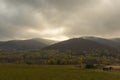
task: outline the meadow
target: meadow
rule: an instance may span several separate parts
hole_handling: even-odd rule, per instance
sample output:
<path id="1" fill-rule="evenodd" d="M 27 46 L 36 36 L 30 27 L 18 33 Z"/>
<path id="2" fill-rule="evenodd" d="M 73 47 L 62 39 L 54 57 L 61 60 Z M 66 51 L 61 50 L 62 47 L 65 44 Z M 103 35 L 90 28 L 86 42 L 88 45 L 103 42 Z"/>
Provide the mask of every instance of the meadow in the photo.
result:
<path id="1" fill-rule="evenodd" d="M 92 70 L 80 69 L 80 68 L 73 65 L 24 65 L 8 64 L 0 64 L 0 80 L 120 80 L 120 72 L 112 72 L 108 71 L 96 70 Z"/>

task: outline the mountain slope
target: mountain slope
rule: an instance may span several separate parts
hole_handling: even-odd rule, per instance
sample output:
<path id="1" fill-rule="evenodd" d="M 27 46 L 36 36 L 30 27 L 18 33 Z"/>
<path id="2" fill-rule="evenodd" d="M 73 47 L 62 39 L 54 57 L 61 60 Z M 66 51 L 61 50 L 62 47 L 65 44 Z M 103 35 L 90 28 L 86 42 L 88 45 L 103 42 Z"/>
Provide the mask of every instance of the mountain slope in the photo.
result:
<path id="1" fill-rule="evenodd" d="M 111 39 L 111 40 L 120 44 L 120 38 L 115 38 Z"/>
<path id="2" fill-rule="evenodd" d="M 32 38 L 34 39 L 29 39 L 31 40 L 40 42 L 45 44 L 50 45 L 57 43 L 57 41 L 45 39 L 37 38 Z"/>
<path id="3" fill-rule="evenodd" d="M 74 52 L 79 51 L 77 52 L 85 50 L 87 51 L 92 50 L 98 50 L 96 49 L 103 50 L 107 49 L 110 50 L 114 50 L 116 49 L 112 47 L 105 44 L 100 43 L 96 41 L 91 40 L 82 38 L 75 38 L 73 39 L 72 39 L 65 41 L 52 45 L 45 48 L 43 49 L 48 50 L 53 50 L 66 51 L 67 50 L 76 51 Z"/>
<path id="4" fill-rule="evenodd" d="M 56 42 L 54 41 L 44 39 L 34 38 L 36 39 L 22 40 L 13 40 L 4 42 L 0 42 L 0 49 L 5 50 L 9 50 L 7 51 L 12 50 L 25 50 L 36 49 L 40 49 L 47 46 L 52 44 Z"/>
<path id="5" fill-rule="evenodd" d="M 119 44 L 115 38 L 115 40 L 107 39 L 96 37 L 85 37 L 85 39 L 86 39 L 97 42 L 98 43 L 106 45 L 111 47 L 116 48 L 120 47 L 120 42 Z"/>

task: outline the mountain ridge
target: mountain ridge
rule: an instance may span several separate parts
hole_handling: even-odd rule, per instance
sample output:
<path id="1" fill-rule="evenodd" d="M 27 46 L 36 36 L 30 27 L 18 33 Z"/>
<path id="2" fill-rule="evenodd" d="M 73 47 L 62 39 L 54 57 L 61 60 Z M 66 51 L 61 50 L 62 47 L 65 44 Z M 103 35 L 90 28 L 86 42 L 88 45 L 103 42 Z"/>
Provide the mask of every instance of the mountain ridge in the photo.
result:
<path id="1" fill-rule="evenodd" d="M 18 50 L 23 50 L 36 49 L 40 49 L 49 45 L 56 43 L 55 41 L 45 39 L 37 38 L 32 38 L 34 39 L 20 40 L 15 40 L 5 41 L 1 41 L 0 44 L 0 49 L 7 51 Z"/>
<path id="2" fill-rule="evenodd" d="M 107 50 L 108 51 L 112 51 L 110 52 L 115 51 L 115 52 L 118 51 L 120 48 L 120 43 L 117 43 L 109 39 L 107 39 L 96 37 L 89 37 L 83 38 L 85 37 L 81 37 L 79 38 L 75 38 L 60 42 L 56 44 L 54 44 L 44 48 L 44 50 L 56 50 L 63 51 L 70 50 L 74 52 L 87 51 L 93 51 L 98 50 L 103 51 Z"/>
<path id="3" fill-rule="evenodd" d="M 44 39 L 40 38 L 35 38 L 24 40 L 16 40 L 4 41 L 0 41 L 0 49 L 5 50 L 23 50 L 38 49 L 47 50 L 56 49 L 61 51 L 62 49 L 62 51 L 69 50 L 77 51 L 82 50 L 100 49 L 104 50 L 103 49 L 115 50 L 119 50 L 120 48 L 120 41 L 119 43 L 120 38 L 108 39 L 97 37 L 89 36 L 87 37 L 73 38 L 71 39 L 59 42 L 51 40 Z"/>

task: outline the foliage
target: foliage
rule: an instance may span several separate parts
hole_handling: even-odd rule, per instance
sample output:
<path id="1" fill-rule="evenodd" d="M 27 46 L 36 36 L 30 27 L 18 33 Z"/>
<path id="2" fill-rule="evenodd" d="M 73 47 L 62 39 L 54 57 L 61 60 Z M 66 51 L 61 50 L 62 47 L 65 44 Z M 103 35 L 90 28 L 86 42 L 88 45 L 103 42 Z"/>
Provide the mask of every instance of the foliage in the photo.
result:
<path id="1" fill-rule="evenodd" d="M 24 64 L 43 64 L 58 65 L 79 65 L 81 67 L 85 65 L 89 66 L 90 65 L 99 65 L 99 66 L 101 65 L 120 64 L 120 59 L 119 55 L 114 56 L 112 55 L 105 55 L 108 54 L 108 52 L 103 54 L 103 53 L 98 53 L 100 54 L 93 52 L 94 51 L 88 53 L 87 51 L 84 51 L 84 55 L 82 51 L 82 54 L 75 54 L 74 52 L 70 51 L 60 52 L 56 50 L 49 50 L 45 51 L 35 50 L 30 50 L 28 51 L 24 51 L 8 52 L 0 52 L 0 63 L 9 63 Z M 102 54 L 102 56 L 100 55 Z"/>

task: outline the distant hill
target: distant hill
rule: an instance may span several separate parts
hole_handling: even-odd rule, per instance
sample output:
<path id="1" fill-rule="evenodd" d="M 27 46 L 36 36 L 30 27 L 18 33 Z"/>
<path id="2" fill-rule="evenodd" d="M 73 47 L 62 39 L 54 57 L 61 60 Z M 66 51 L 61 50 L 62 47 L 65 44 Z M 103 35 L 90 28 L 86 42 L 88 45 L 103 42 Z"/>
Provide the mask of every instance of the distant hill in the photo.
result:
<path id="1" fill-rule="evenodd" d="M 120 44 L 117 43 L 111 40 L 101 38 L 95 37 L 82 37 L 80 38 L 76 38 L 68 40 L 54 44 L 49 46 L 43 49 L 48 50 L 56 50 L 63 51 L 70 50 L 74 52 L 89 51 L 97 51 L 95 50 L 104 51 L 102 50 L 106 51 L 105 50 L 113 52 L 111 51 L 118 51 L 118 47 Z"/>
<path id="2" fill-rule="evenodd" d="M 85 37 L 85 39 L 91 40 L 101 44 L 103 44 L 111 47 L 118 48 L 120 47 L 120 39 L 119 38 L 113 39 L 107 39 L 96 37 Z"/>
<path id="3" fill-rule="evenodd" d="M 21 50 L 41 49 L 46 50 L 54 50 L 65 51 L 69 50 L 74 52 L 78 52 L 78 53 L 82 51 L 102 51 L 106 50 L 112 53 L 113 52 L 115 53 L 116 51 L 120 51 L 120 38 L 111 39 L 107 39 L 96 37 L 81 37 L 79 38 L 75 38 L 60 42 L 58 42 L 51 40 L 36 38 L 25 40 L 18 40 L 2 41 L 0 43 L 0 50 L 10 51 Z"/>
<path id="4" fill-rule="evenodd" d="M 111 40 L 120 44 L 120 38 L 115 38 L 111 39 Z"/>
<path id="5" fill-rule="evenodd" d="M 17 50 L 25 50 L 36 49 L 40 49 L 49 45 L 56 43 L 55 41 L 45 39 L 33 38 L 35 39 L 21 40 L 14 40 L 8 41 L 0 42 L 0 49 L 8 51 Z"/>
<path id="6" fill-rule="evenodd" d="M 49 45 L 59 42 L 57 41 L 51 40 L 39 38 L 35 38 L 31 39 L 28 39 L 32 41 L 36 41 Z"/>

